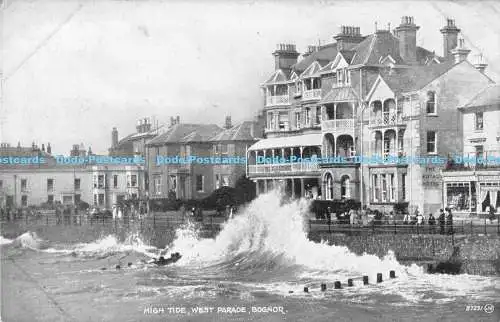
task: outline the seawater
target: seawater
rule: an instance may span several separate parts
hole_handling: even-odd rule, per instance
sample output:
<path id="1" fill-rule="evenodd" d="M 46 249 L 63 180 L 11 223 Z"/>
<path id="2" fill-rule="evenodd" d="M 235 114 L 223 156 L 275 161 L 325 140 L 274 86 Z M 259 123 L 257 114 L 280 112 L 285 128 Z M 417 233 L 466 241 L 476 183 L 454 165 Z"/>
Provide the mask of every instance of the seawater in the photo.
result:
<path id="1" fill-rule="evenodd" d="M 226 224 L 214 239 L 201 238 L 195 224 L 189 223 L 178 228 L 163 248 L 144 242 L 144 236 L 139 233 L 130 233 L 125 236 L 106 235 L 89 242 L 67 239 L 62 243 L 54 231 L 25 232 L 14 238 L 0 238 L 2 254 L 2 297 L 10 300 L 3 300 L 2 315 L 4 321 L 71 319 L 77 321 L 163 321 L 168 320 L 205 321 L 217 320 L 240 321 L 307 321 L 391 321 L 419 320 L 426 321 L 498 321 L 500 295 L 499 278 L 468 275 L 428 275 L 417 265 L 406 266 L 399 264 L 391 251 L 383 259 L 372 255 L 357 256 L 344 247 L 312 242 L 307 237 L 308 202 L 304 200 L 286 202 L 277 191 L 260 196 Z M 175 251 L 183 256 L 177 263 L 164 267 L 158 267 L 148 262 L 160 255 L 168 256 Z M 28 295 L 20 295 L 12 289 L 30 287 L 39 292 L 37 299 L 40 310 L 37 314 Z M 467 305 L 485 305 L 490 303 L 496 306 L 496 312 L 466 312 Z M 383 273 L 384 283 L 375 284 L 377 273 Z M 342 281 L 343 289 L 333 290 L 334 281 Z M 369 275 L 370 285 L 362 285 L 362 275 Z M 346 283 L 348 278 L 354 278 L 354 286 L 347 288 Z M 396 271 L 397 279 L 389 279 L 389 270 Z M 320 290 L 321 283 L 328 284 L 326 293 Z M 310 292 L 304 293 L 304 287 L 308 287 Z"/>

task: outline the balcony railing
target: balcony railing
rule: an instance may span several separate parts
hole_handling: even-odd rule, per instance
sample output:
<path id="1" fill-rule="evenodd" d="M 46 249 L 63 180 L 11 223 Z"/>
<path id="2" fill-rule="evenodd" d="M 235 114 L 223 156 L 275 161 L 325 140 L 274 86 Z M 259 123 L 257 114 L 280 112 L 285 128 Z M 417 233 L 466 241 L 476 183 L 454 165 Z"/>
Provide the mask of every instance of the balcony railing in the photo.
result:
<path id="1" fill-rule="evenodd" d="M 302 96 L 303 100 L 320 99 L 321 99 L 321 94 L 322 90 L 320 89 L 314 89 L 310 90 L 306 90 L 304 91 Z"/>
<path id="2" fill-rule="evenodd" d="M 268 96 L 266 100 L 266 106 L 285 105 L 289 105 L 289 95 L 287 94 L 288 95 L 272 96 Z"/>
<path id="3" fill-rule="evenodd" d="M 315 172 L 319 171 L 319 167 L 318 163 L 308 162 L 296 162 L 298 163 L 275 164 L 263 164 L 249 165 L 249 174 L 268 174 L 285 173 L 287 174 L 297 172 Z"/>
<path id="4" fill-rule="evenodd" d="M 373 118 L 370 119 L 370 126 L 389 126 L 404 125 L 405 123 L 403 119 L 405 117 L 401 114 L 384 114 L 384 115 Z"/>
<path id="5" fill-rule="evenodd" d="M 321 122 L 321 126 L 323 131 L 351 131 L 354 129 L 355 121 L 354 119 L 334 119 L 332 120 L 324 120 Z"/>

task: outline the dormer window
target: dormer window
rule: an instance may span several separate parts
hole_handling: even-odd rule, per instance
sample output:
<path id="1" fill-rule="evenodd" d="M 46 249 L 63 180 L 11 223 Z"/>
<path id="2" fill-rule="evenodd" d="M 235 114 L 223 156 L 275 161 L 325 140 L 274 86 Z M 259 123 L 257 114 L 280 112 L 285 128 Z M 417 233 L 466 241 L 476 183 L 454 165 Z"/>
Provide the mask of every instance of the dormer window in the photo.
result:
<path id="1" fill-rule="evenodd" d="M 436 93 L 433 91 L 429 91 L 427 94 L 426 108 L 427 114 L 436 114 Z"/>
<path id="2" fill-rule="evenodd" d="M 350 83 L 350 76 L 348 71 L 347 68 L 341 68 L 336 71 L 337 86 L 339 87 L 349 85 Z"/>

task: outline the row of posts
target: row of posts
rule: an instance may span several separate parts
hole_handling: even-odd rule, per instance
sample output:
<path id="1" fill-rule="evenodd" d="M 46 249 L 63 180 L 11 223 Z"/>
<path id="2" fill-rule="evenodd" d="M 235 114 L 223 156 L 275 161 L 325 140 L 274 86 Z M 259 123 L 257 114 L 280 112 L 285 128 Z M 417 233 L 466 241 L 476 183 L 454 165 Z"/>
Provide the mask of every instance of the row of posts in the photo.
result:
<path id="1" fill-rule="evenodd" d="M 341 289 L 342 285 L 341 281 L 335 281 L 334 284 L 334 289 Z M 383 274 L 381 273 L 377 273 L 377 283 L 382 283 L 383 281 Z M 368 285 L 369 283 L 369 277 L 367 276 L 363 276 L 363 285 Z M 396 275 L 394 270 L 390 270 L 389 275 L 390 279 L 392 279 L 396 278 Z M 354 286 L 353 282 L 353 278 L 347 280 L 347 286 L 350 287 Z M 326 283 L 322 283 L 321 286 L 321 291 L 324 291 L 323 292 L 327 290 L 327 286 Z M 304 292 L 307 293 L 309 292 L 309 287 L 304 287 Z"/>

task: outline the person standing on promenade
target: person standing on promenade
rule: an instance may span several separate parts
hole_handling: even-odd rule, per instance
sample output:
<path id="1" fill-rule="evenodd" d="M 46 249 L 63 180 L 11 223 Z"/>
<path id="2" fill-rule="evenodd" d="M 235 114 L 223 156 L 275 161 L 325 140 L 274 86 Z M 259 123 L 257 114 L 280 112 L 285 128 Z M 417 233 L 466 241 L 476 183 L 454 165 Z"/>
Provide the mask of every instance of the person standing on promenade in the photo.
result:
<path id="1" fill-rule="evenodd" d="M 490 223 L 494 223 L 493 222 L 496 216 L 495 215 L 495 210 L 496 210 L 494 205 L 490 205 L 489 216 Z"/>
<path id="2" fill-rule="evenodd" d="M 446 219 L 447 233 L 449 234 L 453 234 L 453 217 L 452 212 L 450 208 L 447 208 L 448 213 Z"/>
<path id="3" fill-rule="evenodd" d="M 355 210 L 351 208 L 349 212 L 349 217 L 350 225 L 354 225 L 355 223 Z"/>
<path id="4" fill-rule="evenodd" d="M 422 226 L 424 221 L 424 218 L 422 214 L 421 213 L 417 213 L 416 217 L 417 221 L 417 225 L 420 226 Z"/>
<path id="5" fill-rule="evenodd" d="M 440 209 L 440 214 L 438 218 L 439 223 L 440 227 L 440 234 L 444 234 L 445 230 L 445 221 L 446 223 L 445 215 L 443 209 Z"/>
<path id="6" fill-rule="evenodd" d="M 428 222 L 429 228 L 429 232 L 432 234 L 434 234 L 434 227 L 436 223 L 436 220 L 432 213 L 429 214 Z"/>

